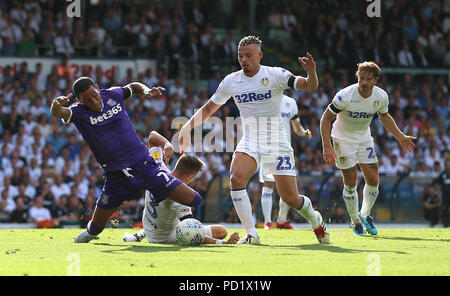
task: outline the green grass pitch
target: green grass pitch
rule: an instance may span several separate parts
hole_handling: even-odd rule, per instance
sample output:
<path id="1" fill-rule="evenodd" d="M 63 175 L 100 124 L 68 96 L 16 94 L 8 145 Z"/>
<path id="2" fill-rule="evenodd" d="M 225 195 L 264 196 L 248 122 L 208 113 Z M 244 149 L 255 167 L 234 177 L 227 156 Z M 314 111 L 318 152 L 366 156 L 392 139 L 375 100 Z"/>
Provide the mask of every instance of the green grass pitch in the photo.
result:
<path id="1" fill-rule="evenodd" d="M 0 229 L 0 275 L 11 275 L 16 276 L 79 275 L 83 276 L 112 275 L 122 276 L 133 275 L 178 276 L 182 275 L 207 276 L 293 276 L 352 275 L 356 276 L 375 275 L 387 276 L 396 275 L 407 276 L 450 275 L 450 228 L 429 229 L 404 229 L 382 228 L 377 236 L 358 237 L 353 235 L 350 228 L 329 228 L 332 243 L 328 245 L 319 245 L 311 229 L 285 230 L 259 230 L 262 245 L 204 245 L 196 247 L 188 247 L 177 245 L 150 244 L 145 240 L 139 243 L 126 243 L 121 240 L 124 231 L 133 232 L 133 229 L 115 229 L 107 228 L 100 236 L 100 240 L 94 240 L 87 244 L 74 244 L 73 239 L 82 229 Z M 242 237 L 244 231 L 238 228 L 238 231 Z"/>

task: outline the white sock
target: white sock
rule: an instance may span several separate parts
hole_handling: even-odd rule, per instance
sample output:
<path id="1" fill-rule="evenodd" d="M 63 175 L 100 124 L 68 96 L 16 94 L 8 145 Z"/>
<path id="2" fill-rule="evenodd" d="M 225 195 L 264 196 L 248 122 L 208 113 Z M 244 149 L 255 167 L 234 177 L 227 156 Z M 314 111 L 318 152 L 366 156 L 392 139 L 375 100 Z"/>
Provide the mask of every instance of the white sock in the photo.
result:
<path id="1" fill-rule="evenodd" d="M 347 210 L 354 224 L 358 223 L 362 223 L 361 222 L 358 216 L 358 194 L 356 188 L 358 187 L 354 186 L 348 186 L 344 184 L 343 197 Z"/>
<path id="2" fill-rule="evenodd" d="M 313 228 L 314 229 L 315 229 L 320 226 L 319 216 L 317 214 L 314 210 L 312 206 L 311 200 L 306 196 L 302 195 L 303 199 L 303 204 L 300 208 L 295 210 L 300 214 L 300 215 L 309 221 Z"/>
<path id="3" fill-rule="evenodd" d="M 287 216 L 291 207 L 285 202 L 283 201 L 281 197 L 280 196 L 279 205 L 279 210 L 277 222 L 281 224 L 282 224 L 287 221 Z"/>
<path id="4" fill-rule="evenodd" d="M 261 202 L 262 210 L 264 218 L 264 223 L 270 223 L 272 222 L 271 218 L 272 206 L 272 198 L 273 188 L 263 187 L 262 189 Z"/>
<path id="5" fill-rule="evenodd" d="M 361 215 L 365 218 L 370 215 L 371 210 L 376 200 L 379 193 L 379 186 L 371 186 L 367 184 L 366 183 L 363 189 L 363 200 L 361 208 Z"/>
<path id="6" fill-rule="evenodd" d="M 246 189 L 239 190 L 231 190 L 231 197 L 237 214 L 243 226 L 247 233 L 255 237 L 259 237 L 256 231 L 253 218 L 251 205 Z"/>

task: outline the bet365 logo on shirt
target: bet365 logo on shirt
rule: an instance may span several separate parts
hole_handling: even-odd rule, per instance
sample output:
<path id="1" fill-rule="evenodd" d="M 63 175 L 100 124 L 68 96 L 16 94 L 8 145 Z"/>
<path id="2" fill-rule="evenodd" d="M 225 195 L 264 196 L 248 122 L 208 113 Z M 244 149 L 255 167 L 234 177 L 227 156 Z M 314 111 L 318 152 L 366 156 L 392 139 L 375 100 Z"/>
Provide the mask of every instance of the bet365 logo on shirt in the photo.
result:
<path id="1" fill-rule="evenodd" d="M 117 106 L 112 107 L 112 108 L 101 115 L 97 117 L 92 117 L 91 115 L 90 120 L 91 124 L 93 125 L 108 119 L 112 117 L 117 114 L 123 110 L 120 104 L 115 105 Z"/>

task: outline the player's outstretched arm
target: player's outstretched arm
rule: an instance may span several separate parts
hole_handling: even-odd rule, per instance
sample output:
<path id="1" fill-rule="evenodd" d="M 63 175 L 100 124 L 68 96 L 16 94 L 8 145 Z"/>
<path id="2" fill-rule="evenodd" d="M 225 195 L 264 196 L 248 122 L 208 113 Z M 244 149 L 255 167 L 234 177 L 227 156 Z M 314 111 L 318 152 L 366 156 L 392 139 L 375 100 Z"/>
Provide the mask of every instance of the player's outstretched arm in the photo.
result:
<path id="1" fill-rule="evenodd" d="M 180 131 L 179 137 L 179 141 L 180 153 L 184 154 L 188 145 L 191 145 L 190 134 L 191 130 L 200 125 L 205 121 L 221 107 L 221 105 L 215 103 L 210 100 L 200 108 L 183 126 Z"/>
<path id="2" fill-rule="evenodd" d="M 71 93 L 70 93 L 66 96 L 60 96 L 54 99 L 54 100 L 51 105 L 50 109 L 51 115 L 57 118 L 63 119 L 66 123 L 68 121 L 71 115 L 71 111 L 69 108 L 63 107 L 63 106 L 68 104 L 73 94 Z"/>
<path id="3" fill-rule="evenodd" d="M 302 77 L 297 78 L 295 88 L 298 90 L 302 90 L 306 91 L 311 92 L 316 90 L 319 84 L 317 75 L 316 70 L 316 64 L 311 54 L 308 52 L 306 57 L 298 57 L 298 60 L 303 68 L 307 73 L 308 74 L 306 78 Z"/>
<path id="4" fill-rule="evenodd" d="M 159 86 L 151 88 L 147 87 L 145 84 L 138 82 L 132 82 L 127 85 L 125 85 L 131 89 L 133 94 L 138 95 L 149 97 L 160 95 L 165 91 L 165 88 Z"/>
<path id="5" fill-rule="evenodd" d="M 378 113 L 379 117 L 380 120 L 382 124 L 394 137 L 400 144 L 402 146 L 403 150 L 411 152 L 414 149 L 415 145 L 412 140 L 418 139 L 416 137 L 412 136 L 405 135 L 398 127 L 391 115 L 387 112 L 385 113 Z"/>
<path id="6" fill-rule="evenodd" d="M 221 240 L 217 239 L 207 236 L 205 236 L 203 243 L 204 244 L 235 244 L 238 242 L 239 238 L 239 233 L 237 232 L 233 232 L 235 233 L 231 234 L 228 240 Z"/>
<path id="7" fill-rule="evenodd" d="M 323 158 L 325 163 L 330 164 L 334 164 L 335 158 L 336 158 L 336 154 L 335 154 L 331 144 L 331 124 L 332 122 L 336 117 L 337 116 L 327 109 L 326 109 L 321 118 L 320 123 L 320 131 L 322 140 L 323 152 Z"/>

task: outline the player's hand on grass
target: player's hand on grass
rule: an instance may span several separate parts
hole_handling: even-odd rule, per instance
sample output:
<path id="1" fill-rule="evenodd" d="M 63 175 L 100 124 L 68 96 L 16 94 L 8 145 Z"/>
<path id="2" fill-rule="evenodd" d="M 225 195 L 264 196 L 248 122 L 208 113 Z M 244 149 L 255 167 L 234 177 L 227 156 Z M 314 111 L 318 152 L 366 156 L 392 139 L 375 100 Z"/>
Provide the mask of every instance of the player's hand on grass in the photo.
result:
<path id="1" fill-rule="evenodd" d="M 330 164 L 334 164 L 336 156 L 336 155 L 332 147 L 328 146 L 324 146 L 323 149 L 323 158 L 325 163 Z"/>
<path id="2" fill-rule="evenodd" d="M 306 57 L 298 57 L 298 61 L 300 62 L 303 69 L 309 73 L 315 72 L 316 68 L 316 64 L 311 54 L 308 52 L 306 55 Z"/>
<path id="3" fill-rule="evenodd" d="M 236 244 L 238 242 L 239 238 L 239 233 L 237 232 L 235 232 L 229 236 L 231 237 L 226 241 L 224 241 L 224 244 Z"/>
<path id="4" fill-rule="evenodd" d="M 404 151 L 407 151 L 412 152 L 415 147 L 415 145 L 413 141 L 417 139 L 417 137 L 405 135 L 404 137 L 398 140 Z"/>

